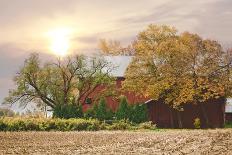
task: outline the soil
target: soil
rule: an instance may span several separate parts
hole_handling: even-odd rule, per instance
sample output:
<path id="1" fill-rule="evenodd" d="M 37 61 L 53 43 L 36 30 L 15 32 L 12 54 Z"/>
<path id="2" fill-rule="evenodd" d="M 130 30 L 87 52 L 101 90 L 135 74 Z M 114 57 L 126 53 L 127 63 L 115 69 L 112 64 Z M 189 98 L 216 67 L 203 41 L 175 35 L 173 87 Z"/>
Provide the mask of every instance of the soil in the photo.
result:
<path id="1" fill-rule="evenodd" d="M 137 154 L 135 155 L 142 154 L 160 154 L 164 155 L 169 154 L 174 154 L 178 155 L 187 154 L 209 154 L 211 155 L 216 154 L 220 155 L 223 154 L 232 155 L 232 129 L 217 129 L 213 130 L 171 130 L 149 131 L 108 131 L 86 132 L 0 132 L 0 154 L 66 154 L 64 155 L 73 154 Z"/>

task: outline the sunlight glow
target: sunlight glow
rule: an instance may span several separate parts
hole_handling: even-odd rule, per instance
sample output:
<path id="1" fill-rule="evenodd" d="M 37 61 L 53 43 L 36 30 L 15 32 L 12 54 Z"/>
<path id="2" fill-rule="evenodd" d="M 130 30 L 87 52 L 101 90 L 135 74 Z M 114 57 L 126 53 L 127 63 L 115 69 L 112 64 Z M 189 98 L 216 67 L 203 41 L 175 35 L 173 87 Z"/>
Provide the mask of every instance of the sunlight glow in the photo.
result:
<path id="1" fill-rule="evenodd" d="M 58 28 L 60 29 L 55 29 L 49 32 L 50 40 L 51 38 L 51 43 L 50 50 L 55 54 L 62 57 L 67 55 L 68 53 L 68 51 L 70 47 L 70 40 L 69 36 L 71 32 L 71 30 L 67 28 Z"/>

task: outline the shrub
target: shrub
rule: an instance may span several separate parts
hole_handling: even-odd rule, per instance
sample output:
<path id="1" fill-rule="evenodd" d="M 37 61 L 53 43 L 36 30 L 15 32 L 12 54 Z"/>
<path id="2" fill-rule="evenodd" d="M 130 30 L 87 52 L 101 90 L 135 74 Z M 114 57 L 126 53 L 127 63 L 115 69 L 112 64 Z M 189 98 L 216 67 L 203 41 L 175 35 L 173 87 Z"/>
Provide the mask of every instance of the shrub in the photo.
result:
<path id="1" fill-rule="evenodd" d="M 116 122 L 115 122 L 111 125 L 106 128 L 109 130 L 127 130 L 134 129 L 132 124 L 127 120 L 121 120 Z"/>
<path id="2" fill-rule="evenodd" d="M 115 113 L 111 110 L 113 109 L 109 109 L 107 112 L 106 120 L 113 120 L 115 115 Z"/>
<path id="3" fill-rule="evenodd" d="M 96 118 L 102 121 L 102 120 L 106 120 L 107 118 L 107 110 L 106 103 L 105 99 L 101 99 L 97 107 L 96 112 Z"/>
<path id="4" fill-rule="evenodd" d="M 111 109 L 107 108 L 105 99 L 102 98 L 97 106 L 97 104 L 94 104 L 93 108 L 88 109 L 84 114 L 84 117 L 87 118 L 95 118 L 102 121 L 105 120 L 112 120 L 114 115 L 113 111 Z"/>
<path id="5" fill-rule="evenodd" d="M 97 120 L 91 119 L 87 120 L 83 119 L 70 119 L 69 122 L 69 126 L 68 130 L 71 131 L 79 131 L 86 130 L 95 131 L 100 129 L 100 122 Z"/>
<path id="6" fill-rule="evenodd" d="M 67 119 L 72 118 L 79 118 L 83 117 L 83 115 L 82 106 L 80 105 L 68 104 L 66 105 L 59 105 L 54 108 L 53 115 L 54 118 L 63 118 Z"/>
<path id="7" fill-rule="evenodd" d="M 4 120 L 5 119 L 0 119 L 0 131 L 5 131 L 7 129 L 7 125 Z"/>
<path id="8" fill-rule="evenodd" d="M 232 122 L 228 122 L 225 124 L 225 128 L 232 128 Z"/>
<path id="9" fill-rule="evenodd" d="M 89 108 L 84 114 L 84 118 L 88 119 L 91 118 L 95 118 L 95 114 L 96 116 L 95 111 L 93 108 Z"/>
<path id="10" fill-rule="evenodd" d="M 149 129 L 153 130 L 157 128 L 155 123 L 154 125 L 150 120 L 149 122 L 144 122 L 139 124 L 138 128 L 141 129 Z"/>
<path id="11" fill-rule="evenodd" d="M 193 122 L 195 128 L 198 129 L 202 128 L 201 127 L 201 122 L 199 118 L 195 118 L 194 120 L 194 124 Z"/>
<path id="12" fill-rule="evenodd" d="M 147 122 L 139 124 L 133 124 L 128 120 L 117 120 L 111 121 L 111 123 L 102 122 L 98 120 L 94 119 L 63 119 L 55 118 L 51 119 L 33 118 L 3 118 L 5 119 L 0 119 L 0 131 L 87 131 L 108 130 L 126 130 L 147 129 L 155 129 L 155 127 L 151 122 Z"/>
<path id="13" fill-rule="evenodd" d="M 136 123 L 140 123 L 148 121 L 148 117 L 147 106 L 144 104 L 134 104 L 136 105 L 132 105 L 132 107 L 130 109 L 131 113 L 130 111 L 130 118 L 129 118 L 132 122 Z"/>
<path id="14" fill-rule="evenodd" d="M 118 108 L 116 112 L 116 119 L 118 120 L 129 119 L 130 115 L 130 108 L 127 101 L 126 97 L 122 96 L 120 99 L 120 103 Z"/>
<path id="15" fill-rule="evenodd" d="M 101 128 L 101 124 L 100 121 L 92 119 L 87 120 L 83 119 L 33 119 L 27 118 L 29 119 L 23 118 L 14 118 L 12 119 L 7 118 L 3 119 L 0 119 L 0 131 L 52 131 L 50 130 L 59 131 L 76 131 L 89 130 L 93 131 L 102 129 Z"/>

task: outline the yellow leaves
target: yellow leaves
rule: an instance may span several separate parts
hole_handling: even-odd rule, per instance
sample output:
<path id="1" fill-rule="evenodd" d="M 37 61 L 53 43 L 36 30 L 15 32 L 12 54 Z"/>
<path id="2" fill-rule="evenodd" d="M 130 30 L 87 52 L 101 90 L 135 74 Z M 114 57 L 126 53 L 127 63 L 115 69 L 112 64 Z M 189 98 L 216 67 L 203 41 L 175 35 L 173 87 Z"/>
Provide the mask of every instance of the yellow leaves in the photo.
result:
<path id="1" fill-rule="evenodd" d="M 139 33 L 136 43 L 134 45 L 135 50 L 137 55 L 150 54 L 155 54 L 157 46 L 165 40 L 169 38 L 172 38 L 176 36 L 176 32 L 177 32 L 175 28 L 167 26 L 162 26 L 152 25 L 153 24 L 149 25 L 147 29 L 146 30 Z"/>
<path id="2" fill-rule="evenodd" d="M 219 67 L 225 64 L 226 60 L 222 50 L 221 46 L 218 42 L 211 40 L 205 40 L 196 34 L 192 34 L 188 32 L 177 35 L 177 31 L 173 28 L 166 26 L 149 25 L 147 29 L 139 33 L 138 37 L 134 44 L 135 52 L 134 60 L 127 70 L 124 85 L 145 95 L 150 96 L 154 99 L 164 98 L 166 103 L 173 105 L 173 107 L 177 107 L 183 104 L 197 102 L 203 102 L 210 99 L 225 96 L 228 88 L 232 88 L 232 83 L 224 79 L 227 79 L 229 75 L 224 68 Z"/>
<path id="3" fill-rule="evenodd" d="M 126 47 L 122 47 L 120 42 L 115 40 L 108 40 L 108 41 L 104 39 L 101 39 L 99 42 L 99 47 L 102 53 L 106 55 L 130 55 L 134 54 L 133 44 Z"/>
<path id="4" fill-rule="evenodd" d="M 119 41 L 115 41 L 111 40 L 107 41 L 105 39 L 101 39 L 99 43 L 99 47 L 104 53 L 108 54 L 117 55 L 121 48 L 121 45 Z"/>

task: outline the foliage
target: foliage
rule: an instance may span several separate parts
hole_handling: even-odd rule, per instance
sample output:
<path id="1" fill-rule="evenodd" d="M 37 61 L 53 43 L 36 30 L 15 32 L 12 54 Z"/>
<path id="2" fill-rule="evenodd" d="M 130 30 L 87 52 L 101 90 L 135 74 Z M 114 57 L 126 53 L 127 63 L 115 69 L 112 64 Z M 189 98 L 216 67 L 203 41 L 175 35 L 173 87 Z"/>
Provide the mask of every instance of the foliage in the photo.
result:
<path id="1" fill-rule="evenodd" d="M 53 110 L 53 117 L 56 118 L 63 118 L 67 119 L 72 118 L 82 118 L 83 116 L 82 106 L 80 105 L 71 104 L 67 105 L 57 105 Z"/>
<path id="2" fill-rule="evenodd" d="M 112 40 L 108 40 L 108 41 L 104 39 L 101 39 L 99 43 L 99 47 L 101 51 L 104 55 L 133 55 L 134 53 L 134 48 L 133 50 L 132 45 L 130 45 L 126 47 L 122 47 L 120 42 L 118 41 Z"/>
<path id="3" fill-rule="evenodd" d="M 154 129 L 154 125 L 151 125 L 151 123 L 146 123 L 138 125 L 139 124 L 133 124 L 130 122 L 126 120 L 115 121 L 111 124 L 108 124 L 104 122 L 100 122 L 99 120 L 93 119 L 59 119 L 31 118 L 9 118 L 5 117 L 0 119 L 0 131 L 87 131 L 108 130 L 125 130 L 146 129 Z"/>
<path id="4" fill-rule="evenodd" d="M 111 125 L 106 128 L 109 130 L 129 130 L 134 129 L 133 125 L 127 120 L 120 120 L 116 122 L 115 122 Z"/>
<path id="5" fill-rule="evenodd" d="M 129 120 L 135 123 L 139 123 L 148 121 L 148 115 L 147 106 L 144 104 L 134 104 L 136 105 L 131 105 L 130 108 L 130 113 Z"/>
<path id="6" fill-rule="evenodd" d="M 106 103 L 105 99 L 102 98 L 100 101 L 96 110 L 96 118 L 102 121 L 102 120 L 106 120 L 107 118 L 107 110 Z"/>
<path id="7" fill-rule="evenodd" d="M 84 118 L 88 119 L 91 118 L 95 118 L 96 114 L 96 110 L 97 106 L 98 105 L 94 104 L 93 108 L 89 108 L 88 110 L 84 112 Z"/>
<path id="8" fill-rule="evenodd" d="M 78 104 L 85 101 L 93 91 L 95 91 L 98 86 L 103 85 L 106 87 L 97 93 L 99 93 L 98 97 L 105 95 L 107 91 L 111 91 L 112 85 L 114 84 L 113 79 L 110 75 L 111 72 L 114 68 L 110 63 L 99 57 L 87 57 L 82 55 L 78 55 L 71 57 L 65 58 L 61 60 L 59 59 L 54 62 L 41 63 L 38 54 L 32 54 L 27 60 L 26 58 L 24 65 L 16 76 L 14 80 L 16 84 L 16 89 L 10 91 L 9 96 L 5 99 L 5 103 L 20 103 L 25 105 L 33 102 L 38 104 L 45 104 L 53 109 L 57 106 L 61 105 Z"/>
<path id="9" fill-rule="evenodd" d="M 106 106 L 106 102 L 104 98 L 101 98 L 99 102 L 99 104 L 94 104 L 93 108 L 88 109 L 85 113 L 84 116 L 85 114 L 85 118 L 95 118 L 102 121 L 105 120 L 112 120 L 114 116 L 114 115 L 113 111 Z"/>
<path id="10" fill-rule="evenodd" d="M 148 122 L 144 122 L 139 124 L 138 128 L 141 129 L 156 129 L 156 124 L 154 124 L 150 121 Z"/>
<path id="11" fill-rule="evenodd" d="M 228 122 L 225 124 L 225 128 L 232 128 L 232 122 Z"/>
<path id="12" fill-rule="evenodd" d="M 144 94 L 156 100 L 161 98 L 165 100 L 166 103 L 179 110 L 184 103 L 197 103 L 206 101 L 210 99 L 216 99 L 224 96 L 229 93 L 228 87 L 230 86 L 231 82 L 229 77 L 231 68 L 231 55 L 229 58 L 227 53 L 223 51 L 221 46 L 218 42 L 211 40 L 203 40 L 200 36 L 186 32 L 178 35 L 176 30 L 173 27 L 163 26 L 150 25 L 147 29 L 139 34 L 134 45 L 135 51 L 135 56 L 132 62 L 129 66 L 126 73 L 126 79 L 123 85 L 124 89 L 133 91 Z"/>
<path id="13" fill-rule="evenodd" d="M 119 107 L 118 108 L 115 115 L 117 120 L 120 120 L 125 119 L 123 120 L 129 119 L 131 112 L 131 111 L 126 98 L 125 96 L 121 96 L 120 99 Z"/>
<path id="14" fill-rule="evenodd" d="M 193 124 L 196 129 L 200 129 L 201 127 L 201 122 L 199 118 L 195 118 L 194 121 L 194 123 Z"/>
<path id="15" fill-rule="evenodd" d="M 0 119 L 0 130 L 3 131 L 49 131 L 53 130 L 60 131 L 72 131 L 91 130 L 100 130 L 100 123 L 98 120 L 94 120 L 74 119 L 32 119 L 18 118 L 10 119 L 4 118 L 6 119 Z"/>
<path id="16" fill-rule="evenodd" d="M 119 106 L 115 114 L 117 120 L 127 120 L 127 119 L 135 123 L 147 122 L 146 121 L 148 120 L 148 116 L 147 107 L 145 104 L 138 104 L 140 103 L 129 105 L 125 96 L 121 96 Z"/>
<path id="17" fill-rule="evenodd" d="M 15 116 L 15 114 L 13 110 L 4 108 L 1 108 L 0 111 L 0 117 L 11 117 Z"/>

